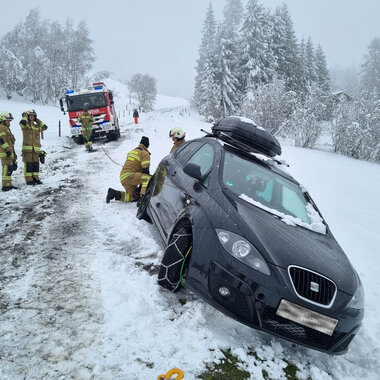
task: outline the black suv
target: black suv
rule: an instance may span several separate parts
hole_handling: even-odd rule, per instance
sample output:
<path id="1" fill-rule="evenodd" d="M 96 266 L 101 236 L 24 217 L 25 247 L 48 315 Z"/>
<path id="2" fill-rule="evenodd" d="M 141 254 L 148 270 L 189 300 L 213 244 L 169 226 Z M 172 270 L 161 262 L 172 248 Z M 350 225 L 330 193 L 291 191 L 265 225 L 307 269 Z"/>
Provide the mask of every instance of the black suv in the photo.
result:
<path id="1" fill-rule="evenodd" d="M 358 275 L 332 234 L 326 222 L 307 191 L 285 171 L 280 161 L 274 157 L 281 154 L 281 147 L 275 138 L 246 118 L 228 117 L 221 120 L 203 137 L 184 143 L 161 161 L 148 186 L 147 193 L 138 206 L 137 218 L 153 222 L 166 246 L 158 277 L 159 284 L 172 291 L 179 291 L 184 285 L 223 313 L 249 326 L 311 348 L 333 354 L 344 354 L 361 325 L 364 314 L 364 292 Z"/>

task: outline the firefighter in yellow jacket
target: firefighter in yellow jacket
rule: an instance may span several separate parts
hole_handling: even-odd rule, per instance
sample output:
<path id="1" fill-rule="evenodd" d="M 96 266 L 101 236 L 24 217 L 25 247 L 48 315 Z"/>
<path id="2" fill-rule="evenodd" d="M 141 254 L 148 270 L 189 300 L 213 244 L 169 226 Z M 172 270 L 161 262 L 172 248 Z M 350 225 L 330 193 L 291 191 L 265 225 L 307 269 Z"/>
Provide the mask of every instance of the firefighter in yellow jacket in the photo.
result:
<path id="1" fill-rule="evenodd" d="M 84 139 L 85 147 L 88 152 L 90 152 L 93 150 L 92 143 L 92 124 L 94 121 L 93 115 L 90 114 L 87 107 L 84 107 L 83 112 L 79 118 L 78 119 L 78 120 L 81 124 L 82 134 Z"/>
<path id="2" fill-rule="evenodd" d="M 22 130 L 23 136 L 22 153 L 24 165 L 24 175 L 27 185 L 43 184 L 42 183 L 39 178 L 39 165 L 40 155 L 44 153 L 41 149 L 41 145 L 40 140 L 42 132 L 47 129 L 47 125 L 37 118 L 37 114 L 35 110 L 31 109 L 26 111 L 22 114 L 22 118 L 19 124 Z"/>
<path id="3" fill-rule="evenodd" d="M 140 196 L 144 195 L 151 176 L 149 172 L 150 162 L 150 153 L 147 148 L 149 147 L 149 137 L 143 136 L 138 147 L 130 151 L 127 156 L 125 163 L 120 174 L 120 181 L 126 192 L 116 190 L 109 188 L 107 193 L 106 202 L 108 203 L 113 199 L 124 202 L 133 202 L 138 200 Z M 141 184 L 141 191 L 137 190 Z"/>
<path id="4" fill-rule="evenodd" d="M 10 129 L 10 124 L 13 119 L 13 115 L 9 112 L 5 111 L 0 113 L 0 155 L 2 166 L 2 191 L 8 191 L 14 189 L 18 189 L 12 185 L 12 180 L 11 176 L 14 171 L 17 170 L 17 156 L 14 149 L 15 138 L 12 133 Z"/>
<path id="5" fill-rule="evenodd" d="M 183 128 L 176 127 L 172 129 L 171 129 L 169 133 L 169 137 L 172 138 L 173 144 L 172 149 L 171 147 L 170 153 L 171 153 L 179 146 L 185 142 L 186 142 L 185 137 L 186 134 L 185 133 L 182 129 Z"/>

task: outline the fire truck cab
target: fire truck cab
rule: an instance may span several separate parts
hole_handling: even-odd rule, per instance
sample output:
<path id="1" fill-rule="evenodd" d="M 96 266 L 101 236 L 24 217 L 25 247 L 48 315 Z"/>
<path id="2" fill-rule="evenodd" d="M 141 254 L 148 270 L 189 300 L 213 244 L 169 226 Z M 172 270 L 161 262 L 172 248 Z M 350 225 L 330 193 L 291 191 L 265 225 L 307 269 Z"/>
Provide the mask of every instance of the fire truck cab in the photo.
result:
<path id="1" fill-rule="evenodd" d="M 70 129 L 72 138 L 78 143 L 83 143 L 83 137 L 81 129 L 81 125 L 78 120 L 84 109 L 88 107 L 88 112 L 93 115 L 94 120 L 93 125 L 93 138 L 106 136 L 109 141 L 116 140 L 120 137 L 119 124 L 114 105 L 113 94 L 111 90 L 107 89 L 105 83 L 101 82 L 95 82 L 91 87 L 84 89 L 67 90 L 64 98 L 59 99 L 61 109 L 64 113 L 68 111 Z"/>

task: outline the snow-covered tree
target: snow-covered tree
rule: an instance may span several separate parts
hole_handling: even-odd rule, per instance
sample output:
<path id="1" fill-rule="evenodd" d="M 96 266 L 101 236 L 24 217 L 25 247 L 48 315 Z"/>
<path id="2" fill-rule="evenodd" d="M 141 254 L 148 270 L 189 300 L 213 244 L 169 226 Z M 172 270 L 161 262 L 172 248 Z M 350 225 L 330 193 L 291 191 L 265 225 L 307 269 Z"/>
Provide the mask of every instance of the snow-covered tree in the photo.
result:
<path id="1" fill-rule="evenodd" d="M 22 84 L 24 80 L 25 72 L 22 64 L 18 58 L 10 51 L 3 45 L 0 49 L 0 78 L 2 86 L 5 91 L 9 100 L 12 96 L 12 92 L 19 92 L 22 87 Z"/>
<path id="2" fill-rule="evenodd" d="M 273 49 L 277 64 L 277 77 L 284 80 L 286 89 L 297 93 L 301 93 L 305 86 L 303 79 L 299 48 L 295 33 L 293 27 L 293 23 L 289 14 L 286 4 L 281 5 L 283 6 L 277 7 L 273 16 Z"/>
<path id="3" fill-rule="evenodd" d="M 362 65 L 362 75 L 361 79 L 363 88 L 368 91 L 374 91 L 380 93 L 380 38 L 374 38 L 371 42 L 368 47 L 368 52 L 364 58 L 364 62 Z"/>
<path id="4" fill-rule="evenodd" d="M 273 135 L 280 135 L 287 132 L 283 129 L 287 126 L 287 121 L 294 108 L 295 102 L 295 92 L 286 91 L 285 80 L 274 79 L 271 83 L 259 86 L 255 91 L 250 92 L 246 95 L 239 113 L 244 116 L 248 117 L 256 122 L 260 126 L 264 128 Z"/>
<path id="5" fill-rule="evenodd" d="M 64 32 L 66 37 L 66 64 L 65 69 L 69 76 L 69 83 L 70 87 L 76 88 L 80 87 L 85 79 L 85 75 L 92 66 L 94 59 L 94 53 L 92 45 L 92 41 L 89 36 L 89 33 L 86 22 L 82 20 L 75 29 L 72 22 L 73 21 L 69 20 L 66 23 Z"/>
<path id="6" fill-rule="evenodd" d="M 221 107 L 222 115 L 233 115 L 240 103 L 241 93 L 241 84 L 238 79 L 239 73 L 239 48 L 238 44 L 239 38 L 239 28 L 241 23 L 243 8 L 241 0 L 227 0 L 224 12 L 224 19 L 222 24 L 219 28 L 217 36 L 217 47 L 218 59 L 217 63 L 218 69 L 218 78 L 221 96 Z"/>
<path id="7" fill-rule="evenodd" d="M 309 37 L 306 43 L 305 48 L 305 62 L 306 78 L 306 82 L 309 87 L 313 85 L 317 80 L 317 70 L 314 50 L 313 43 L 310 37 Z"/>
<path id="8" fill-rule="evenodd" d="M 321 100 L 321 92 L 319 88 L 315 86 L 310 88 L 304 100 L 303 99 L 299 99 L 294 111 L 289 120 L 288 128 L 295 141 L 295 145 L 299 147 L 309 148 L 313 148 L 317 142 L 322 130 L 322 126 L 320 121 L 325 110 L 325 106 Z"/>
<path id="9" fill-rule="evenodd" d="M 269 83 L 275 74 L 277 66 L 272 47 L 272 21 L 268 11 L 255 0 L 249 0 L 246 6 L 246 12 L 243 20 L 240 37 L 241 41 L 240 52 L 241 50 L 241 61 L 240 63 L 245 92 L 247 92 L 263 84 Z"/>
<path id="10" fill-rule="evenodd" d="M 139 73 L 133 75 L 130 79 L 127 84 L 129 90 L 131 94 L 135 96 L 143 110 L 148 111 L 152 110 L 156 99 L 157 94 L 156 85 L 156 79 L 147 74 L 143 75 Z"/>
<path id="11" fill-rule="evenodd" d="M 215 117 L 232 115 L 235 114 L 240 101 L 239 96 L 239 82 L 236 77 L 234 71 L 235 67 L 233 63 L 236 56 L 236 52 L 233 41 L 231 31 L 225 28 L 221 24 L 218 29 L 217 38 L 217 57 L 215 78 L 216 82 L 217 87 L 218 85 L 220 103 L 219 101 L 220 115 L 212 115 Z"/>
<path id="12" fill-rule="evenodd" d="M 217 79 L 217 51 L 216 28 L 216 23 L 213 8 L 210 1 L 207 11 L 202 31 L 202 40 L 199 52 L 199 58 L 197 62 L 194 95 L 194 104 L 200 113 L 208 118 L 210 116 L 217 117 L 220 113 L 220 90 L 216 81 Z"/>
<path id="13" fill-rule="evenodd" d="M 378 94 L 373 92 L 361 92 L 354 101 L 341 102 L 335 110 L 331 129 L 334 151 L 359 159 L 372 160 L 376 162 L 380 162 L 380 102 Z"/>
<path id="14" fill-rule="evenodd" d="M 31 100 L 44 102 L 57 99 L 66 87 L 78 87 L 82 82 L 94 59 L 92 44 L 87 27 L 84 21 L 80 22 L 77 28 L 69 20 L 63 29 L 59 23 L 41 19 L 39 8 L 35 8 L 30 11 L 25 20 L 20 22 L 14 29 L 2 37 L 0 45 L 9 53 L 0 58 L 0 85 L 18 93 L 28 96 Z M 6 74 L 3 68 L 7 67 Z"/>
<path id="15" fill-rule="evenodd" d="M 330 79 L 329 72 L 327 68 L 327 61 L 323 51 L 321 45 L 318 45 L 317 49 L 315 51 L 315 59 L 316 77 L 316 81 L 318 85 L 324 92 L 329 93 L 330 91 Z"/>

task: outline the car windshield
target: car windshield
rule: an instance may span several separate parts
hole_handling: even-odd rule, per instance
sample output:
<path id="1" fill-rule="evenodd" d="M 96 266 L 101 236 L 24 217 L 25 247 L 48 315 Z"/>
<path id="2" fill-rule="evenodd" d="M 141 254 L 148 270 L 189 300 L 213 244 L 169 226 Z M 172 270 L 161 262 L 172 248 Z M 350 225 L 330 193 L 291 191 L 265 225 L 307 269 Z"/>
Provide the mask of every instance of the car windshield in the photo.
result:
<path id="1" fill-rule="evenodd" d="M 307 224 L 311 224 L 309 205 L 311 206 L 307 201 L 301 189 L 298 185 L 266 168 L 259 165 L 251 161 L 230 152 L 226 152 L 224 156 L 223 173 L 223 182 L 226 187 L 241 198 L 267 210 L 276 214 L 275 210 L 280 215 L 287 215 L 291 217 L 296 218 Z"/>
<path id="2" fill-rule="evenodd" d="M 93 94 L 76 95 L 67 97 L 67 103 L 68 111 L 78 111 L 83 110 L 84 107 L 88 107 L 90 109 L 103 107 L 107 106 L 106 98 L 104 93 L 91 93 Z"/>

